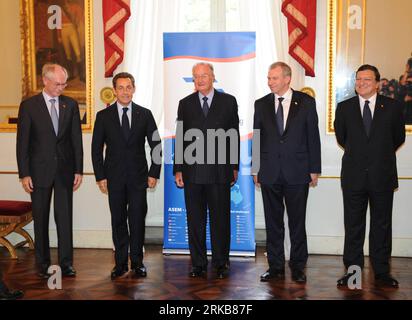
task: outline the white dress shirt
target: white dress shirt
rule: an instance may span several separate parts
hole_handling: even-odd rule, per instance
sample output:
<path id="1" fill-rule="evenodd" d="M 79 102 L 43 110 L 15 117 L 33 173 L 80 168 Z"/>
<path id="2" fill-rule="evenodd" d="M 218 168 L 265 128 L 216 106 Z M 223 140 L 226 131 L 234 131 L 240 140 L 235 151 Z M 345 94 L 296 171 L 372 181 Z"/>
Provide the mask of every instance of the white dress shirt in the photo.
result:
<path id="1" fill-rule="evenodd" d="M 213 89 L 205 96 L 204 96 L 199 92 L 198 94 L 201 107 L 203 107 L 203 102 L 204 104 L 203 97 L 207 97 L 208 99 L 207 101 L 209 108 L 210 109 L 214 95 L 214 89 Z"/>
<path id="2" fill-rule="evenodd" d="M 369 107 L 371 111 L 372 116 L 372 120 L 373 118 L 376 102 L 377 96 L 376 92 L 372 97 L 368 98 L 370 99 L 365 99 L 359 95 L 358 94 L 360 105 L 360 109 L 362 117 L 363 117 L 363 110 L 365 102 L 367 100 L 369 101 Z"/>
<path id="3" fill-rule="evenodd" d="M 122 125 L 123 108 L 125 108 L 126 107 L 122 105 L 118 102 L 117 102 L 118 116 L 119 114 L 120 125 Z M 130 101 L 129 105 L 126 106 L 128 109 L 126 113 L 127 116 L 129 120 L 129 125 L 131 128 L 131 122 L 132 118 L 131 107 L 132 103 Z"/>
<path id="4" fill-rule="evenodd" d="M 49 96 L 43 89 L 42 93 L 46 103 L 47 109 L 48 107 L 49 114 L 51 117 L 51 104 L 50 100 L 53 99 L 55 99 L 55 106 L 58 118 L 59 116 L 59 97 L 53 97 Z"/>

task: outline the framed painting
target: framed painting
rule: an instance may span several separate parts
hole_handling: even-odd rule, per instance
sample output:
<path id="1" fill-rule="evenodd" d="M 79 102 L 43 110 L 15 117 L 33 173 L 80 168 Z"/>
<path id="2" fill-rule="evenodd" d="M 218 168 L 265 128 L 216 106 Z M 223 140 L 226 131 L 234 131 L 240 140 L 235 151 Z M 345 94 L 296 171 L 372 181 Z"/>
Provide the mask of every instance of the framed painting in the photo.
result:
<path id="1" fill-rule="evenodd" d="M 406 0 L 395 0 L 391 1 L 379 0 L 328 0 L 328 76 L 327 85 L 328 89 L 327 96 L 327 133 L 334 134 L 333 124 L 336 104 L 355 95 L 355 72 L 361 64 L 370 64 L 375 66 L 379 69 L 381 77 L 379 93 L 397 99 L 402 103 L 406 124 L 406 133 L 412 133 L 412 43 L 407 39 L 407 35 L 412 33 L 412 25 L 409 16 L 412 9 L 412 1 Z"/>
<path id="2" fill-rule="evenodd" d="M 44 64 L 48 62 L 61 64 L 67 69 L 69 77 L 63 94 L 74 98 L 79 104 L 82 127 L 83 131 L 90 131 L 92 127 L 93 103 L 93 67 L 92 60 L 93 56 L 92 11 L 92 0 L 20 0 L 20 17 L 22 54 L 21 58 L 22 66 L 22 98 L 25 99 L 40 92 L 43 87 L 41 71 Z M 8 122 L 0 124 L 0 129 L 11 131 L 16 128 L 18 110 L 16 110 L 13 117 L 9 117 Z"/>

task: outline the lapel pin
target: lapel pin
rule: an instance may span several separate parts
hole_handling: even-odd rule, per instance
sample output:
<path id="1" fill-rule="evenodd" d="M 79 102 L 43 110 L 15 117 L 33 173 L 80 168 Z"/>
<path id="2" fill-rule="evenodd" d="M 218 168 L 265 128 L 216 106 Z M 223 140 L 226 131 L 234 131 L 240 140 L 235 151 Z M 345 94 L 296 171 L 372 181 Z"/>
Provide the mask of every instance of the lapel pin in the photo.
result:
<path id="1" fill-rule="evenodd" d="M 66 108 L 66 105 L 64 104 L 61 105 L 63 106 L 61 107 Z"/>
<path id="2" fill-rule="evenodd" d="M 383 104 L 381 104 L 380 107 L 383 108 L 384 108 Z"/>

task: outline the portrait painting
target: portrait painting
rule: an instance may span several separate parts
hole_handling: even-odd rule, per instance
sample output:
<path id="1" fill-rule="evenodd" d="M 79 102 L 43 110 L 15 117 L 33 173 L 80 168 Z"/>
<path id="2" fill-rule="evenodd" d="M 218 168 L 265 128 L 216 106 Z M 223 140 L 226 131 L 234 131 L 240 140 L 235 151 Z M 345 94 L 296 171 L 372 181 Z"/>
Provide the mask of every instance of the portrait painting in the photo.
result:
<path id="1" fill-rule="evenodd" d="M 92 29 L 92 0 L 20 0 L 21 49 L 22 75 L 22 100 L 41 92 L 43 87 L 42 76 L 42 66 L 46 63 L 57 63 L 65 67 L 68 72 L 67 85 L 63 94 L 74 98 L 79 104 L 82 129 L 89 132 L 92 128 L 93 100 L 93 88 L 92 84 L 93 66 L 92 62 L 93 50 L 92 44 L 93 40 Z M 16 110 L 9 110 L 11 115 L 6 123 L 0 124 L 0 130 L 9 132 L 16 129 L 18 106 L 15 106 Z"/>
<path id="2" fill-rule="evenodd" d="M 355 95 L 355 86 L 356 70 L 363 64 L 375 65 L 379 70 L 381 78 L 379 90 L 380 94 L 399 100 L 402 106 L 406 124 L 406 133 L 412 133 L 412 43 L 406 35 L 412 34 L 412 26 L 409 15 L 412 11 L 412 1 L 406 0 L 395 0 L 391 1 L 379 0 L 328 0 L 328 75 L 327 120 L 327 133 L 334 134 L 333 125 L 336 104 Z"/>

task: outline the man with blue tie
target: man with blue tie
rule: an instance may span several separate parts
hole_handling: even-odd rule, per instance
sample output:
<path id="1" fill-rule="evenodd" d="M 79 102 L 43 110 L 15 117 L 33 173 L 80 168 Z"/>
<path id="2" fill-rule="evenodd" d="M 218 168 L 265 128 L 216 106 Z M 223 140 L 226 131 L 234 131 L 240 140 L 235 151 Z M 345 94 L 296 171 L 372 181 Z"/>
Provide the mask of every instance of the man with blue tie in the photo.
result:
<path id="1" fill-rule="evenodd" d="M 215 90 L 213 86 L 215 78 L 213 65 L 205 62 L 199 62 L 193 66 L 192 71 L 195 91 L 179 101 L 177 120 L 175 159 L 173 170 L 176 184 L 179 188 L 184 188 L 184 192 L 187 215 L 189 246 L 192 263 L 192 268 L 188 276 L 192 278 L 204 278 L 207 274 L 207 264 L 206 232 L 207 210 L 209 209 L 212 262 L 218 280 L 229 276 L 230 227 L 230 189 L 237 180 L 239 165 L 239 129 L 238 106 L 235 97 L 229 94 Z M 214 139 L 210 140 L 206 138 L 211 131 L 224 133 L 230 132 L 234 134 L 228 139 L 224 138 L 223 148 L 219 142 L 213 145 Z M 190 152 L 194 159 L 185 156 L 178 160 L 179 154 L 186 156 L 192 143 L 197 141 L 208 141 L 197 150 Z M 190 142 L 185 136 L 191 136 Z M 195 136 L 189 134 L 196 132 Z M 179 145 L 183 146 L 179 151 Z"/>
<path id="2" fill-rule="evenodd" d="M 402 111 L 402 105 L 397 100 L 377 94 L 379 88 L 380 76 L 378 69 L 371 65 L 362 65 L 356 72 L 355 88 L 357 95 L 338 104 L 334 124 L 337 141 L 344 150 L 341 172 L 341 182 L 344 206 L 344 216 L 345 238 L 343 259 L 346 270 L 353 266 L 357 266 L 362 269 L 364 265 L 364 255 L 363 250 L 365 235 L 367 207 L 369 202 L 370 211 L 369 255 L 375 275 L 375 281 L 377 285 L 398 288 L 398 282 L 390 273 L 390 260 L 392 245 L 392 211 L 394 190 L 398 187 L 398 181 L 396 163 L 396 152 L 405 140 L 405 123 Z M 353 272 L 346 272 L 337 282 L 337 287 L 347 287 Z"/>
<path id="3" fill-rule="evenodd" d="M 20 179 L 24 190 L 31 195 L 33 211 L 36 262 L 38 270 L 38 275 L 42 278 L 49 278 L 48 269 L 51 264 L 49 242 L 49 215 L 52 192 L 54 193 L 54 215 L 57 229 L 58 245 L 58 258 L 63 276 L 75 277 L 76 272 L 73 266 L 73 243 L 72 226 L 73 214 L 72 210 L 73 192 L 79 188 L 82 181 L 83 167 L 83 155 L 82 136 L 78 103 L 70 97 L 62 95 L 64 89 L 67 85 L 68 74 L 65 68 L 56 64 L 45 64 L 42 70 L 42 77 L 44 88 L 42 92 L 22 102 L 19 109 L 17 132 L 17 159 Z"/>
<path id="4" fill-rule="evenodd" d="M 113 86 L 117 101 L 107 108 L 97 113 L 92 140 L 92 161 L 97 184 L 102 193 L 108 194 L 112 225 L 112 236 L 115 249 L 115 265 L 111 273 L 111 279 L 119 278 L 128 272 L 129 248 L 130 252 L 131 269 L 136 277 L 146 277 L 147 271 L 143 263 L 143 248 L 145 233 L 145 220 L 147 209 L 146 189 L 155 187 L 160 174 L 161 164 L 161 142 L 156 123 L 150 110 L 131 102 L 135 91 L 135 81 L 132 75 L 123 71 L 113 78 Z M 149 170 L 146 159 L 145 147 L 146 139 L 151 149 L 151 165 Z M 105 155 L 102 153 L 106 145 Z"/>
<path id="5" fill-rule="evenodd" d="M 290 89 L 291 69 L 285 62 L 275 62 L 269 67 L 267 80 L 271 93 L 255 101 L 254 126 L 253 153 L 260 158 L 260 166 L 256 166 L 254 155 L 252 171 L 255 184 L 261 187 L 263 200 L 267 239 L 267 256 L 269 268 L 260 278 L 262 282 L 269 281 L 283 280 L 285 276 L 284 227 L 284 213 L 286 205 L 288 217 L 291 245 L 291 249 L 289 265 L 292 272 L 292 280 L 303 285 L 306 281 L 306 276 L 304 272 L 308 256 L 307 242 L 305 222 L 306 218 L 306 206 L 309 186 L 315 187 L 321 172 L 321 157 L 320 140 L 315 100 L 310 95 Z M 260 139 L 256 139 L 256 135 L 260 135 Z"/>

